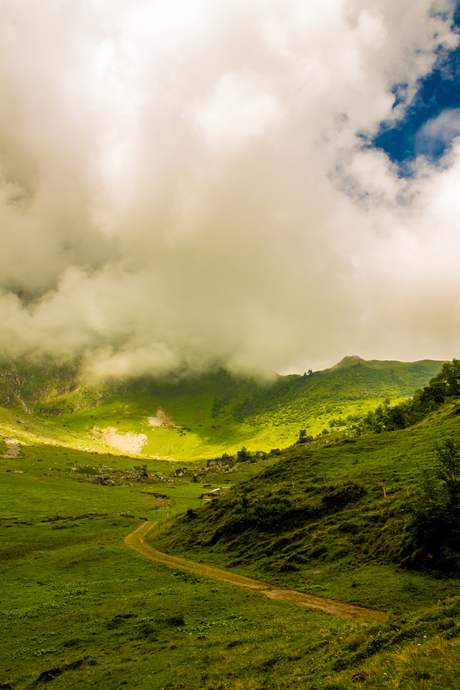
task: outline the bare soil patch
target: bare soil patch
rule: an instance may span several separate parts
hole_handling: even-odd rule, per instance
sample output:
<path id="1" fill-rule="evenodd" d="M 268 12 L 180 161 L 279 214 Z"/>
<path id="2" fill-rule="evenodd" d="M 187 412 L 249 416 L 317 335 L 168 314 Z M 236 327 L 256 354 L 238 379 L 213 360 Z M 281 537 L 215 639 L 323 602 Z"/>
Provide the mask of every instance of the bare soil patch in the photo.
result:
<path id="1" fill-rule="evenodd" d="M 19 441 L 16 437 L 12 436 L 7 436 L 9 437 L 4 437 L 5 444 L 7 445 L 7 452 L 2 455 L 3 458 L 8 458 L 12 459 L 20 457 L 20 453 L 21 447 Z"/>
<path id="2" fill-rule="evenodd" d="M 136 434 L 129 432 L 125 434 L 121 434 L 113 427 L 105 428 L 101 433 L 100 438 L 103 442 L 124 452 L 138 454 L 142 452 L 143 447 L 148 440 L 147 436 L 144 434 Z"/>
<path id="3" fill-rule="evenodd" d="M 156 416 L 148 418 L 149 425 L 152 427 L 160 427 L 169 426 L 176 427 L 172 420 L 167 416 L 160 407 L 156 412 Z"/>

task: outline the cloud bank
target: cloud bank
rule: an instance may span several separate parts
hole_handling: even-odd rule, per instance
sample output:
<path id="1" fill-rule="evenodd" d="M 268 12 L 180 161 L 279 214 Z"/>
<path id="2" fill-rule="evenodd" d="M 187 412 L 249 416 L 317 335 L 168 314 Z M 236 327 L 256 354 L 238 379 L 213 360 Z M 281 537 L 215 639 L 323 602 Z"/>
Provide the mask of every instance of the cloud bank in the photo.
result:
<path id="1" fill-rule="evenodd" d="M 221 364 L 236 372 L 327 367 L 347 354 L 386 359 L 450 358 L 458 354 L 460 342 L 459 200 L 460 156 L 458 113 L 449 113 L 424 127 L 421 143 L 448 136 L 453 143 L 442 165 L 432 166 L 421 154 L 412 178 L 400 178 L 384 152 L 363 145 L 364 137 L 373 137 L 381 122 L 399 119 L 416 91 L 417 81 L 432 69 L 439 46 L 454 48 L 458 37 L 450 29 L 452 3 L 423 0 L 236 0 L 90 0 L 84 3 L 55 0 L 2 0 L 0 7 L 0 299 L 0 347 L 5 354 L 50 353 L 60 357 L 82 356 L 88 372 L 98 376 L 169 372 L 184 366 L 195 371 Z M 396 107 L 391 88 L 402 83 L 407 98 Z"/>

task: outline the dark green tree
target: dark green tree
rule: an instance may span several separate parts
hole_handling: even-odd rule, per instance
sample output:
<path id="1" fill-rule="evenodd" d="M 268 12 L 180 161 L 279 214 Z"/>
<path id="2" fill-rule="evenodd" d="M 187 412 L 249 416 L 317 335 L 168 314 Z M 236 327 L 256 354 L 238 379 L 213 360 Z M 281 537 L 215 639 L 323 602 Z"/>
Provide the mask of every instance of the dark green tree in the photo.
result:
<path id="1" fill-rule="evenodd" d="M 441 404 L 448 398 L 460 397 L 460 360 L 454 358 L 451 362 L 445 362 L 440 371 L 435 377 L 431 379 L 428 385 L 420 391 L 413 397 L 423 406 L 428 408 Z"/>
<path id="2" fill-rule="evenodd" d="M 296 443 L 299 444 L 308 443 L 314 440 L 312 435 L 307 435 L 306 430 L 307 429 L 301 429 L 299 433 L 299 437 Z"/>
<path id="3" fill-rule="evenodd" d="M 250 460 L 250 454 L 248 450 L 244 447 L 242 447 L 237 453 L 237 458 L 239 462 L 244 462 Z"/>
<path id="4" fill-rule="evenodd" d="M 435 477 L 441 484 L 441 490 L 444 496 L 444 501 L 449 510 L 454 511 L 458 511 L 460 502 L 460 447 L 451 437 L 442 444 L 436 447 L 436 453 L 438 462 L 434 472 Z"/>
<path id="5" fill-rule="evenodd" d="M 416 548 L 414 556 L 416 560 L 420 558 L 435 567 L 440 567 L 448 566 L 456 569 L 460 567 L 460 446 L 454 439 L 450 438 L 436 446 L 436 464 L 426 472 L 421 493 L 412 510 L 413 519 L 412 530 Z"/>

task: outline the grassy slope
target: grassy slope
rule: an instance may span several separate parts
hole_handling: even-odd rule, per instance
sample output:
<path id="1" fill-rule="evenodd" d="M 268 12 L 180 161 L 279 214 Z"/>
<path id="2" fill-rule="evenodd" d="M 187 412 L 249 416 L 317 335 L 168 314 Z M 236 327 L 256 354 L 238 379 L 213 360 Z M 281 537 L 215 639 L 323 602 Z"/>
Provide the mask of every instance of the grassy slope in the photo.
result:
<path id="1" fill-rule="evenodd" d="M 414 571 L 397 565 L 408 552 L 405 530 L 409 520 L 407 508 L 419 491 L 423 470 L 434 460 L 434 443 L 451 436 L 460 441 L 460 419 L 456 405 L 448 405 L 416 427 L 402 431 L 358 438 L 316 442 L 308 448 L 298 446 L 285 452 L 281 460 L 204 507 L 195 516 L 184 514 L 149 539 L 157 548 L 296 589 L 390 611 L 390 622 L 378 628 L 378 641 L 363 634 L 352 648 L 345 644 L 336 650 L 335 670 L 341 671 L 339 687 L 350 687 L 357 664 L 363 663 L 362 687 L 446 687 L 458 687 L 455 675 L 460 665 L 460 578 L 435 571 Z M 440 643 L 449 649 L 447 669 L 438 668 L 430 656 Z M 382 669 L 379 682 L 373 675 L 375 668 Z"/>
<path id="2" fill-rule="evenodd" d="M 0 459 L 1 602 L 0 607 L 0 682 L 10 682 L 16 690 L 30 688 L 48 670 L 55 690 L 72 687 L 106 689 L 132 686 L 146 690 L 175 689 L 282 690 L 293 687 L 328 690 L 357 688 L 456 689 L 460 667 L 460 582 L 455 578 L 400 569 L 391 563 L 391 545 L 398 541 L 406 504 L 417 491 L 421 467 L 431 461 L 434 441 L 449 436 L 460 437 L 460 418 L 448 407 L 412 430 L 358 438 L 355 443 L 332 443 L 333 437 L 285 451 L 280 461 L 241 467 L 238 485 L 216 502 L 199 511 L 201 486 L 180 478 L 174 485 L 161 483 L 115 487 L 94 485 L 87 465 L 103 463 L 122 468 L 137 462 L 125 457 L 101 457 L 63 447 L 41 444 L 23 446 L 21 459 Z M 311 611 L 151 563 L 123 546 L 123 537 L 137 527 L 143 519 L 166 521 L 174 514 L 183 515 L 151 538 L 155 546 L 299 589 L 390 610 L 390 620 L 383 624 L 359 623 Z M 290 509 L 308 504 L 311 509 L 352 481 L 367 489 L 355 502 L 329 507 L 312 519 Z M 244 503 L 253 520 L 262 514 L 264 527 L 253 523 L 243 533 L 222 531 L 217 541 L 214 534 L 228 521 L 235 507 L 238 516 Z M 227 475 L 208 474 L 208 481 L 219 486 Z M 188 519 L 183 512 L 192 507 L 201 517 Z M 172 466 L 158 461 L 153 469 L 165 472 Z M 85 465 L 85 474 L 70 470 L 79 464 Z M 166 493 L 167 500 L 158 500 L 152 492 Z"/>
<path id="3" fill-rule="evenodd" d="M 159 546 L 185 556 L 208 559 L 223 567 L 234 567 L 249 575 L 264 573 L 277 583 L 287 582 L 296 588 L 309 587 L 311 582 L 325 594 L 346 600 L 357 595 L 350 581 L 346 591 L 340 574 L 353 568 L 356 574 L 361 567 L 367 568 L 370 560 L 386 569 L 399 560 L 409 507 L 419 491 L 424 469 L 430 467 L 435 457 L 434 444 L 450 436 L 460 441 L 460 420 L 456 406 L 452 403 L 416 426 L 405 430 L 349 439 L 340 434 L 305 445 L 297 445 L 284 451 L 280 459 L 205 506 L 196 517 L 183 516 L 154 538 Z M 359 594 L 362 604 L 388 609 L 394 603 L 394 592 L 383 589 L 378 581 L 375 586 Z M 356 497 L 352 491 L 341 500 L 342 487 L 359 486 Z"/>
<path id="4" fill-rule="evenodd" d="M 347 358 L 331 369 L 308 376 L 284 376 L 265 384 L 248 379 L 238 379 L 222 371 L 176 381 L 156 381 L 146 379 L 124 382 L 109 382 L 97 387 L 79 385 L 76 369 L 47 363 L 43 369 L 25 362 L 5 363 L 0 368 L 0 402 L 12 409 L 24 425 L 26 411 L 33 414 L 27 423 L 40 441 L 47 437 L 69 447 L 118 453 L 93 436 L 94 429 L 116 428 L 118 433 L 146 434 L 148 441 L 143 448 L 143 455 L 191 460 L 203 457 L 215 457 L 225 452 L 234 453 L 244 445 L 251 450 L 266 450 L 290 445 L 297 439 L 301 427 L 314 436 L 330 426 L 331 421 L 350 416 L 356 420 L 388 396 L 394 401 L 408 396 L 425 384 L 439 369 L 441 363 L 429 360 L 413 363 L 387 362 L 365 362 L 357 358 Z M 176 426 L 151 428 L 147 418 L 155 416 L 159 407 L 172 419 Z M 14 415 L 6 420 L 11 426 L 2 426 L 4 415 L 0 419 L 0 433 L 11 434 Z"/>
<path id="5" fill-rule="evenodd" d="M 447 408 L 414 429 L 358 439 L 355 443 L 334 443 L 332 435 L 305 447 L 297 446 L 285 452 L 280 462 L 269 460 L 257 466 L 248 463 L 230 478 L 244 482 L 194 520 L 180 519 L 153 542 L 194 559 L 200 559 L 299 589 L 390 610 L 390 622 L 380 625 L 352 622 L 251 595 L 225 585 L 178 572 L 150 563 L 124 547 L 122 539 L 146 518 L 163 521 L 190 508 L 197 510 L 202 486 L 182 478 L 174 483 L 113 487 L 91 484 L 93 474 L 102 474 L 101 464 L 123 471 L 138 462 L 116 451 L 109 457 L 91 454 L 91 448 L 103 453 L 104 445 L 87 439 L 85 427 L 109 405 L 108 420 L 117 420 L 121 430 L 131 430 L 134 404 L 139 420 L 153 412 L 159 398 L 168 413 L 166 390 L 159 388 L 152 395 L 152 409 L 145 408 L 146 391 L 131 392 L 129 405 L 118 391 L 105 390 L 107 403 L 98 406 L 94 391 L 86 391 L 87 400 L 80 413 L 56 418 L 29 414 L 16 407 L 0 410 L 3 435 L 16 435 L 23 444 L 21 459 L 0 459 L 0 512 L 2 601 L 0 608 L 0 682 L 9 681 L 16 690 L 31 687 L 45 670 L 56 674 L 51 685 L 58 690 L 70 687 L 119 688 L 124 684 L 151 690 L 163 688 L 253 690 L 298 687 L 325 689 L 375 688 L 456 688 L 460 668 L 458 579 L 398 569 L 390 560 L 404 522 L 404 507 L 418 489 L 421 467 L 433 457 L 433 441 L 459 434 L 459 418 Z M 171 409 L 182 410 L 189 423 L 216 425 L 216 416 L 207 422 L 200 410 L 211 409 L 224 384 L 217 385 L 180 383 L 170 394 Z M 317 385 L 317 406 L 341 388 L 361 404 L 361 391 L 346 362 L 338 390 L 332 373 L 289 379 L 311 393 Z M 307 518 L 289 512 L 298 502 L 323 508 L 322 498 L 355 481 L 367 489 L 358 500 Z M 258 523 L 243 532 L 215 534 L 232 512 L 241 513 L 242 501 Z M 270 388 L 251 400 L 244 383 L 234 398 L 248 406 L 245 420 L 264 409 L 271 418 Z M 53 405 L 83 395 L 76 390 L 63 399 L 58 385 L 44 402 Z M 401 367 L 407 386 L 420 387 L 436 370 L 414 373 L 424 380 L 407 383 L 407 368 Z M 164 461 L 148 460 L 149 470 L 164 473 L 175 468 Z M 380 397 L 392 396 L 396 384 L 389 379 L 380 386 Z M 209 473 L 206 480 L 216 485 L 227 484 L 229 476 Z M 382 363 L 351 363 L 368 374 Z M 328 414 L 340 415 L 337 398 Z M 278 409 L 279 420 L 292 414 Z M 166 499 L 155 498 L 155 491 L 168 495 Z M 0 454 L 7 448 L 0 439 Z"/>

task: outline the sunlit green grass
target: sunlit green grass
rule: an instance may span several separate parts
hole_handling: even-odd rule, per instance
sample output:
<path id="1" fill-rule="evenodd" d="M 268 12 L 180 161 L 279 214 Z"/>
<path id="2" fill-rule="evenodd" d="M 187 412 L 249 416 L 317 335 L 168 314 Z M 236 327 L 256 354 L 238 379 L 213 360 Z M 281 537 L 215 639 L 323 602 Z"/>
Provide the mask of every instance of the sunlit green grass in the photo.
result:
<path id="1" fill-rule="evenodd" d="M 0 535 L 1 539 L 0 678 L 18 690 L 31 687 L 40 677 L 54 688 L 93 687 L 102 690 L 131 686 L 153 690 L 168 688 L 247 690 L 302 688 L 456 688 L 458 668 L 458 611 L 457 580 L 433 579 L 420 573 L 398 572 L 390 566 L 373 562 L 339 568 L 319 562 L 308 571 L 277 573 L 255 563 L 250 572 L 306 591 L 393 609 L 388 624 L 360 623 L 319 613 L 150 562 L 124 545 L 123 538 L 147 518 L 154 521 L 200 506 L 201 486 L 184 479 L 169 487 L 162 483 L 122 487 L 92 485 L 91 478 L 68 473 L 70 466 L 106 464 L 133 465 L 135 459 L 97 456 L 57 447 L 26 446 L 18 460 L 0 459 Z M 338 478 L 339 471 L 359 474 L 351 448 L 340 458 L 340 448 L 331 449 L 319 448 L 315 472 Z M 375 438 L 362 440 L 369 453 L 366 464 L 374 481 L 382 470 L 394 471 L 390 453 L 388 469 L 382 466 L 385 449 L 391 449 L 382 436 L 383 448 Z M 260 467 L 248 464 L 241 469 L 241 478 L 258 484 L 258 470 L 278 467 L 273 462 Z M 165 509 L 147 492 L 157 488 L 174 497 Z M 226 565 L 221 554 L 209 551 L 188 555 Z M 214 475 L 212 484 L 221 484 L 225 476 Z M 157 471 L 168 469 L 166 463 L 158 463 Z M 290 486 L 299 479 L 294 472 Z"/>
<path id="2" fill-rule="evenodd" d="M 297 445 L 259 464 L 243 463 L 231 475 L 214 468 L 198 483 L 188 475 L 172 481 L 166 477 L 184 461 L 173 463 L 151 457 L 135 459 L 90 437 L 93 426 L 113 426 L 121 432 L 147 433 L 145 418 L 156 413 L 157 397 L 147 406 L 144 394 L 128 403 L 118 394 L 104 404 L 54 418 L 44 415 L 27 415 L 21 410 L 0 408 L 2 436 L 15 435 L 21 442 L 21 457 L 0 460 L 0 682 L 10 682 L 15 690 L 37 687 L 109 690 L 125 688 L 200 690 L 281 690 L 298 687 L 310 690 L 392 689 L 411 690 L 456 690 L 460 668 L 460 582 L 455 573 L 401 568 L 391 559 L 407 519 L 406 510 L 420 489 L 423 469 L 433 463 L 435 443 L 449 437 L 460 438 L 459 418 L 449 406 L 410 430 L 350 439 L 344 433 L 327 435 L 305 447 Z M 298 590 L 386 610 L 390 619 L 385 623 L 358 622 L 321 613 L 153 563 L 125 546 L 123 539 L 146 520 L 160 522 L 160 529 L 151 533 L 151 543 L 161 549 Z M 190 392 L 186 387 L 177 398 L 158 395 L 164 413 L 193 430 L 182 435 L 175 428 L 151 430 L 164 446 L 180 440 L 186 458 L 199 467 L 219 448 L 250 446 L 247 438 L 264 439 L 269 447 L 282 447 L 283 414 L 249 424 L 219 421 L 208 415 L 218 390 Z M 207 543 L 245 494 L 250 509 L 283 495 L 292 502 L 320 504 L 322 497 L 354 482 L 366 489 L 357 500 L 297 525 L 279 518 L 277 529 L 251 529 Z M 165 479 L 146 483 L 133 479 L 130 486 L 101 486 L 92 482 L 108 468 L 113 475 L 142 464 Z M 214 486 L 234 486 L 225 495 L 201 510 L 204 481 Z M 331 402 L 318 424 L 345 407 Z M 186 519 L 189 508 L 202 517 Z M 350 404 L 366 406 L 372 398 Z M 0 437 L 0 454 L 7 450 Z M 291 432 L 298 435 L 297 420 Z"/>
<path id="3" fill-rule="evenodd" d="M 49 362 L 41 367 L 24 360 L 15 364 L 21 381 L 22 407 L 15 396 L 12 403 L 18 408 L 0 408 L 0 433 L 17 435 L 25 443 L 53 443 L 80 450 L 87 448 L 105 453 L 123 454 L 101 441 L 100 432 L 108 428 L 116 429 L 118 434 L 142 434 L 147 438 L 142 450 L 142 455 L 189 461 L 219 456 L 226 452 L 234 455 L 243 445 L 251 451 L 287 447 L 296 441 L 302 428 L 313 436 L 338 425 L 350 425 L 389 396 L 394 403 L 413 393 L 416 388 L 426 384 L 442 363 L 428 360 L 416 363 L 384 362 L 366 362 L 352 359 L 331 369 L 308 376 L 275 377 L 265 382 L 232 376 L 221 370 L 199 376 L 155 381 L 147 378 L 120 382 L 111 381 L 96 386 L 84 385 L 79 379 L 77 369 L 70 367 L 58 367 Z M 175 426 L 151 427 L 147 418 L 155 416 L 158 409 L 162 409 Z M 8 396 L 6 380 L 0 382 L 0 396 Z M 24 411 L 28 404 L 30 415 Z M 2 368 L 14 365 L 3 363 Z"/>

